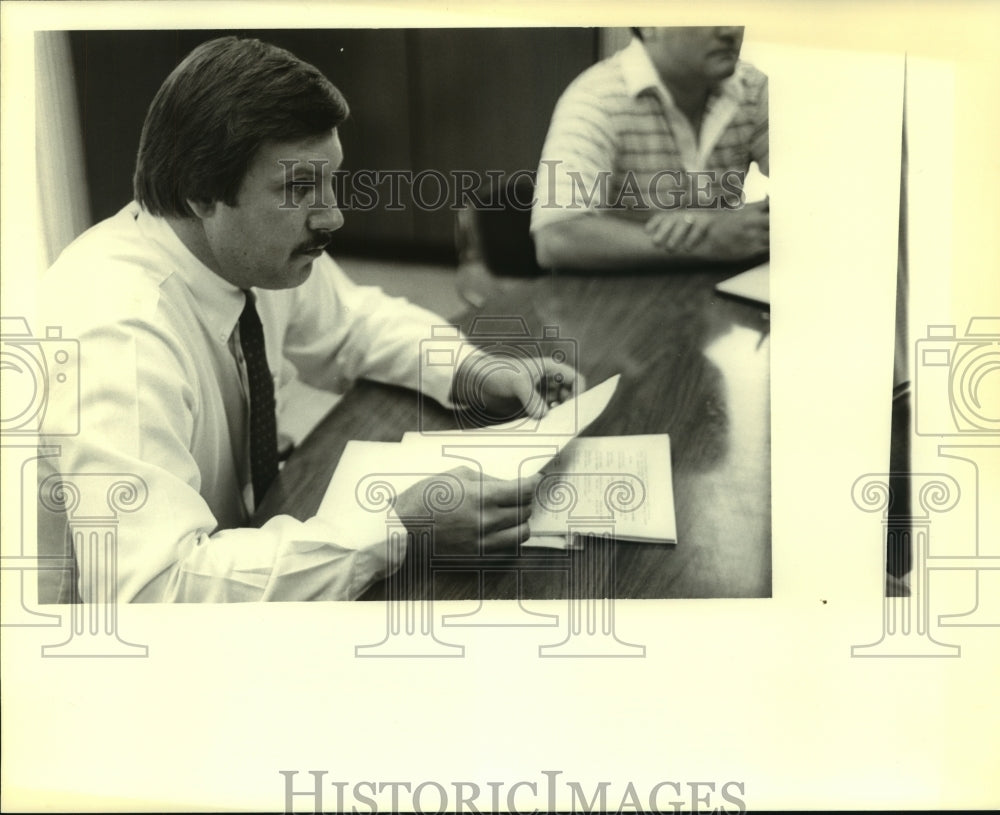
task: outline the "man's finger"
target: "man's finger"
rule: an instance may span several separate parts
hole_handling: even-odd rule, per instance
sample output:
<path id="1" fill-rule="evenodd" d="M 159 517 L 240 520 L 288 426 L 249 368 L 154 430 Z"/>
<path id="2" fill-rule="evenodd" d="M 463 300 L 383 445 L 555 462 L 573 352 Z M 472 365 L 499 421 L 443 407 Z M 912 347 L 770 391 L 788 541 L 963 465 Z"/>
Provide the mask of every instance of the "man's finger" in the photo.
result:
<path id="1" fill-rule="evenodd" d="M 470 481 L 477 480 L 481 477 L 479 473 L 466 465 L 461 465 L 448 471 L 448 474 L 452 475 L 457 478 L 464 481 Z M 484 479 L 492 477 L 489 476 L 483 476 Z"/>
<path id="2" fill-rule="evenodd" d="M 542 419 L 547 412 L 547 405 L 541 395 L 536 392 L 525 400 L 522 400 L 522 405 L 525 413 L 529 417 L 535 419 Z"/>
<path id="3" fill-rule="evenodd" d="M 533 418 L 541 418 L 545 412 L 545 401 L 538 389 L 539 377 L 545 375 L 543 362 L 543 370 L 539 371 L 536 365 L 529 365 L 526 371 L 521 372 L 510 382 L 510 394 L 520 402 L 525 414 Z"/>
<path id="4" fill-rule="evenodd" d="M 677 227 L 678 224 L 677 217 L 661 219 L 652 231 L 651 238 L 654 244 L 661 248 L 665 248 L 666 244 L 670 237 Z"/>
<path id="5" fill-rule="evenodd" d="M 578 374 L 574 369 L 568 365 L 550 360 L 546 360 L 546 397 L 550 407 L 564 401 L 578 391 L 576 385 Z"/>
<path id="6" fill-rule="evenodd" d="M 659 230 L 664 223 L 669 221 L 669 217 L 667 213 L 660 213 L 649 218 L 644 225 L 644 228 L 647 233 L 652 236 Z"/>
<path id="7" fill-rule="evenodd" d="M 678 222 L 666 240 L 664 248 L 671 252 L 676 251 L 684 245 L 688 235 L 694 224 L 693 216 L 685 215 L 682 221 Z"/>
<path id="8" fill-rule="evenodd" d="M 577 376 L 577 372 L 571 365 L 556 361 L 550 357 L 545 357 L 543 363 L 545 371 L 545 375 L 549 381 L 558 376 L 561 380 L 570 382 L 574 381 Z"/>
<path id="9" fill-rule="evenodd" d="M 483 508 L 481 518 L 481 526 L 484 534 L 498 531 L 507 528 L 515 527 L 528 521 L 533 513 L 533 504 L 529 501 L 523 505 L 501 506 L 490 505 Z"/>
<path id="10" fill-rule="evenodd" d="M 514 554 L 517 550 L 518 545 L 528 540 L 530 536 L 530 527 L 528 521 L 521 524 L 486 534 L 483 538 L 483 547 L 494 552 L 506 550 Z"/>
<path id="11" fill-rule="evenodd" d="M 526 509 L 522 507 L 511 506 L 507 507 L 493 507 L 489 509 L 484 508 L 481 519 L 481 526 L 484 534 L 489 534 L 517 526 L 527 520 Z"/>
<path id="12" fill-rule="evenodd" d="M 689 252 L 695 249 L 702 241 L 708 232 L 709 224 L 706 219 L 696 219 L 691 225 L 691 227 L 687 234 L 683 243 L 683 249 Z"/>
<path id="13" fill-rule="evenodd" d="M 537 474 L 529 477 L 506 480 L 497 480 L 483 483 L 483 501 L 484 507 L 494 506 L 505 507 L 529 505 L 531 501 L 540 478 Z"/>

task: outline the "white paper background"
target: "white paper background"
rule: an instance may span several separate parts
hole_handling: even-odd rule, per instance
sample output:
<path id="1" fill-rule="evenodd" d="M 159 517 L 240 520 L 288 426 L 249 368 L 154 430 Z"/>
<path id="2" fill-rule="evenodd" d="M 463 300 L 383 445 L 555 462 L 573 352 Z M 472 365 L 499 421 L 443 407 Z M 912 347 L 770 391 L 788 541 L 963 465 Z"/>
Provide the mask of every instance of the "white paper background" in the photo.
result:
<path id="1" fill-rule="evenodd" d="M 599 781 L 610 781 L 609 806 L 616 807 L 630 781 L 643 800 L 656 782 L 715 782 L 711 806 L 729 806 L 718 794 L 725 782 L 740 781 L 748 808 L 984 806 L 1000 802 L 995 735 L 1000 729 L 997 628 L 947 628 L 942 638 L 963 648 L 958 659 L 851 659 L 851 646 L 880 638 L 882 578 L 879 517 L 856 510 L 849 489 L 859 475 L 887 470 L 898 167 L 899 66 L 904 51 L 918 64 L 925 95 L 912 105 L 911 161 L 924 161 L 911 185 L 912 336 L 920 337 L 927 322 L 965 324 L 973 314 L 997 314 L 998 135 L 998 8 L 976 3 L 815 3 L 801 4 L 614 4 L 463 4 L 461 18 L 447 5 L 363 4 L 8 4 L 2 4 L 3 314 L 33 314 L 34 224 L 32 33 L 35 28 L 220 27 L 589 24 L 740 22 L 747 25 L 746 53 L 772 75 L 773 599 L 756 601 L 669 601 L 618 603 L 618 636 L 647 646 L 645 660 L 538 659 L 536 646 L 552 641 L 552 629 L 446 632 L 467 648 L 464 660 L 355 660 L 353 646 L 382 639 L 385 610 L 377 604 L 122 608 L 118 627 L 124 639 L 150 645 L 148 660 L 41 660 L 39 646 L 63 638 L 64 629 L 6 629 L 3 641 L 3 799 L 4 809 L 281 809 L 285 800 L 281 770 L 299 770 L 298 789 L 311 783 L 307 770 L 326 770 L 328 781 L 473 782 L 484 788 L 477 806 L 490 809 L 486 781 L 544 783 L 543 770 L 560 770 L 590 795 Z M 970 606 L 968 580 L 952 579 L 932 595 L 932 619 Z M 521 807 L 545 807 L 544 787 L 517 793 Z M 968 530 L 975 512 L 966 504 L 959 528 Z M 3 519 L 5 535 L 18 530 L 9 514 Z M 326 807 L 335 806 L 334 787 L 326 786 Z"/>

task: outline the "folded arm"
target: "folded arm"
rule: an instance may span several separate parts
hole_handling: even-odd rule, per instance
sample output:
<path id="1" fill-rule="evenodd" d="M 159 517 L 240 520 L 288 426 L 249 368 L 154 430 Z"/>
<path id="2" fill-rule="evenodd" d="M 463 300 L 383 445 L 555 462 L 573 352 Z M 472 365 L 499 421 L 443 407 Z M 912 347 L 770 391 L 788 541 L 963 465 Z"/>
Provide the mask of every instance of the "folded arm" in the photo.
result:
<path id="1" fill-rule="evenodd" d="M 769 243 L 769 215 L 766 201 L 732 210 L 681 209 L 656 212 L 644 223 L 608 214 L 590 213 L 548 224 L 538 229 L 534 235 L 538 263 L 547 268 L 610 270 L 648 267 L 663 268 L 698 261 L 729 261 L 752 257 L 767 251 Z"/>

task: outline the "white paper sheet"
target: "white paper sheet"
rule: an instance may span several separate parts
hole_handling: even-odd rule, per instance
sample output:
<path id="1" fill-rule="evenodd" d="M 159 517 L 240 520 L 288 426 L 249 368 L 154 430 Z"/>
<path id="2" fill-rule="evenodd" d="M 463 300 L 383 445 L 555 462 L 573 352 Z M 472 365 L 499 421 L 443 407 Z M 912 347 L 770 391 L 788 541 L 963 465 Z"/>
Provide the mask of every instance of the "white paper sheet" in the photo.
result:
<path id="1" fill-rule="evenodd" d="M 600 415 L 613 397 L 621 376 L 616 375 L 551 409 L 538 422 L 529 422 L 519 419 L 504 424 L 475 429 L 404 433 L 401 443 L 414 451 L 419 450 L 431 461 L 435 452 L 448 456 L 454 467 L 462 464 L 461 457 L 467 457 L 478 463 L 486 474 L 498 478 L 508 479 L 531 476 L 538 472 L 561 450 Z"/>

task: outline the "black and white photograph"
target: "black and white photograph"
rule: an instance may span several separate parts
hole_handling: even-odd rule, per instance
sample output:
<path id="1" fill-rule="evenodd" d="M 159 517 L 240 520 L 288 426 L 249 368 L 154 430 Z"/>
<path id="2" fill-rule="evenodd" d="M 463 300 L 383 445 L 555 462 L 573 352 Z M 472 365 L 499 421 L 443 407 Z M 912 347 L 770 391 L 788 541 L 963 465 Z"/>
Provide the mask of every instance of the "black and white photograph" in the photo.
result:
<path id="1" fill-rule="evenodd" d="M 149 17 L 105 3 L 4 4 L 3 157 L 3 566 L 5 811 L 728 811 L 838 807 L 863 810 L 1000 803 L 988 733 L 1000 716 L 990 685 L 1000 624 L 998 522 L 988 497 L 998 481 L 1000 303 L 996 295 L 995 205 L 967 173 L 972 155 L 988 155 L 991 120 L 974 102 L 1000 81 L 1000 65 L 984 31 L 998 15 L 968 3 L 962 20 L 932 5 L 904 24 L 890 5 L 852 14 L 832 1 L 785 17 L 747 3 L 703 11 L 647 2 L 617 11 L 569 8 L 320 5 L 147 3 Z"/>
<path id="2" fill-rule="evenodd" d="M 73 571 L 40 570 L 42 595 L 65 601 L 182 602 L 457 599 L 769 597 L 770 593 L 770 490 L 768 198 L 747 201 L 744 182 L 769 170 L 767 76 L 740 56 L 744 27 L 177 31 L 40 31 L 35 47 L 64 61 L 68 88 L 43 82 L 39 92 L 74 100 L 79 119 L 42 134 L 39 162 L 77 147 L 85 192 L 64 198 L 65 180 L 41 197 L 58 205 L 80 197 L 89 206 L 56 219 L 89 227 L 67 247 L 53 246 L 42 298 L 52 324 L 79 347 L 79 389 L 52 388 L 45 421 L 56 429 L 80 426 L 40 471 L 39 553 L 77 563 Z M 82 585 L 110 555 L 73 528 L 118 478 L 137 502 L 116 514 L 114 585 Z M 749 269 L 765 288 L 748 303 L 715 291 Z M 230 222 L 200 221 L 191 202 L 203 199 L 228 213 Z M 254 352 L 247 320 L 257 319 L 264 346 Z M 263 351 L 262 376 L 250 368 Z"/>

